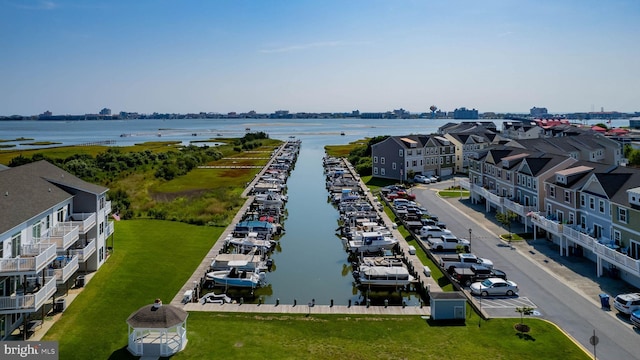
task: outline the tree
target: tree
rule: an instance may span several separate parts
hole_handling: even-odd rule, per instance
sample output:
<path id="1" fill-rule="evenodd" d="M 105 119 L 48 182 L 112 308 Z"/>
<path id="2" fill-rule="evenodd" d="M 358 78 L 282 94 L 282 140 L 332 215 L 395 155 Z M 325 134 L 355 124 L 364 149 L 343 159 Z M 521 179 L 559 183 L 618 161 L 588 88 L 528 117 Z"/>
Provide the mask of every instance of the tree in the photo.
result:
<path id="1" fill-rule="evenodd" d="M 529 330 L 529 326 L 525 325 L 523 319 L 524 315 L 531 315 L 533 312 L 534 308 L 532 307 L 522 306 L 524 307 L 516 307 L 516 312 L 520 313 L 521 319 L 520 323 L 516 326 L 516 329 L 521 333 L 530 331 Z"/>
<path id="2" fill-rule="evenodd" d="M 512 238 L 511 231 L 511 225 L 512 221 L 516 219 L 518 215 L 512 211 L 510 210 L 505 211 L 507 212 L 498 212 L 496 215 L 496 219 L 504 226 L 508 229 L 508 236 L 509 242 L 510 242 Z"/>

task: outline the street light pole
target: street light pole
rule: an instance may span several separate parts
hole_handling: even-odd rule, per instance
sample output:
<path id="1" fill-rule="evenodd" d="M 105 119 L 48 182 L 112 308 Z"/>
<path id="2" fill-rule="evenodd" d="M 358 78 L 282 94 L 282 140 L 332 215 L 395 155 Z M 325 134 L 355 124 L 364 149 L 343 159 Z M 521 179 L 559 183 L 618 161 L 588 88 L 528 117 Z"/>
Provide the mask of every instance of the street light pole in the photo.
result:
<path id="1" fill-rule="evenodd" d="M 471 249 L 471 245 L 472 229 L 470 228 L 468 229 L 469 233 L 469 250 Z"/>

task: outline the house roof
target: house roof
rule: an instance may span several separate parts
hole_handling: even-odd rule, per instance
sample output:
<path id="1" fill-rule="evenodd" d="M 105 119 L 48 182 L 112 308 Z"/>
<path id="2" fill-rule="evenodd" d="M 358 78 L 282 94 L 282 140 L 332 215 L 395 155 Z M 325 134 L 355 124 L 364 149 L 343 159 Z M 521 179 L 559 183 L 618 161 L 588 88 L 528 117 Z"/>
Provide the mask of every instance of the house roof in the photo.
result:
<path id="1" fill-rule="evenodd" d="M 70 192 L 65 191 L 64 187 L 72 188 L 99 194 L 106 192 L 108 188 L 88 183 L 57 167 L 45 161 L 36 162 L 0 171 L 0 233 L 4 233 L 23 222 L 73 197 Z"/>
<path id="2" fill-rule="evenodd" d="M 144 306 L 129 316 L 127 320 L 127 324 L 132 327 L 135 328 L 167 329 L 182 323 L 187 319 L 188 313 L 180 308 L 170 305 L 160 305 L 152 304 Z"/>

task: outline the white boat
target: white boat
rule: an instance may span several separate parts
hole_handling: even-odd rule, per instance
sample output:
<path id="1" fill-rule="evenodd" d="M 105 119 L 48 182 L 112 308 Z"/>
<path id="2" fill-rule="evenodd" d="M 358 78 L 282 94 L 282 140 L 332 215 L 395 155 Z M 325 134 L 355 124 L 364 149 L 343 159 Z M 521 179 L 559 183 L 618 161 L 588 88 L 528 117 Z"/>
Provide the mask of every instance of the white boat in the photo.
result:
<path id="1" fill-rule="evenodd" d="M 210 266 L 210 271 L 224 270 L 228 270 L 231 268 L 235 268 L 241 271 L 247 270 L 248 271 L 264 271 L 268 270 L 268 266 L 267 261 L 261 259 L 261 255 L 257 254 L 256 253 L 257 248 L 255 248 L 247 254 L 236 253 L 228 254 L 225 253 L 217 255 L 213 260 Z"/>
<path id="2" fill-rule="evenodd" d="M 216 285 L 221 285 L 231 287 L 243 287 L 256 288 L 266 284 L 266 275 L 262 272 L 239 271 L 235 268 L 231 268 L 230 270 L 213 271 L 206 274 L 206 279 L 213 280 Z"/>
<path id="3" fill-rule="evenodd" d="M 378 231 L 373 232 L 356 232 L 352 240 L 346 241 L 347 249 L 351 252 L 362 253 L 369 252 L 371 253 L 383 250 L 391 249 L 398 244 L 398 240 L 394 237 L 390 236 Z"/>
<path id="4" fill-rule="evenodd" d="M 354 278 L 358 284 L 368 286 L 405 286 L 410 284 L 415 281 L 415 278 L 411 275 L 406 267 L 402 266 L 375 266 L 361 265 L 353 274 Z"/>
<path id="5" fill-rule="evenodd" d="M 225 240 L 225 242 L 229 245 L 235 246 L 239 252 L 253 251 L 253 249 L 257 249 L 258 252 L 265 253 L 271 250 L 275 246 L 276 242 L 271 240 L 258 238 L 258 234 L 254 232 L 249 232 L 246 236 L 240 237 L 235 237 L 229 234 Z"/>
<path id="6" fill-rule="evenodd" d="M 200 302 L 200 303 L 204 304 L 207 303 L 222 304 L 227 303 L 231 303 L 231 298 L 229 297 L 225 294 L 216 294 L 212 292 L 205 295 L 201 297 Z"/>

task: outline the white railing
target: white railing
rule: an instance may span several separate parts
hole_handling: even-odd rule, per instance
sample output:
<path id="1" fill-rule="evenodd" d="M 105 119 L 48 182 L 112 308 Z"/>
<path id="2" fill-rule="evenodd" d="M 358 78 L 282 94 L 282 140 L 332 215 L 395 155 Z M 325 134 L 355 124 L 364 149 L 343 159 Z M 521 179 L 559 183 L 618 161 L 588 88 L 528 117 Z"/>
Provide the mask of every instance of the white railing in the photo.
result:
<path id="1" fill-rule="evenodd" d="M 107 201 L 106 200 L 104 209 L 104 214 L 107 215 L 111 213 L 112 209 L 112 205 L 111 201 Z"/>
<path id="2" fill-rule="evenodd" d="M 112 221 L 108 221 L 107 224 L 106 228 L 106 232 L 105 237 L 108 237 L 114 233 L 114 222 Z"/>
<path id="3" fill-rule="evenodd" d="M 96 240 L 94 237 L 91 241 L 82 248 L 75 249 L 71 249 L 70 252 L 73 255 L 77 256 L 79 262 L 85 262 L 96 250 Z"/>
<path id="4" fill-rule="evenodd" d="M 9 296 L 0 297 L 0 313 L 34 312 L 38 310 L 56 291 L 56 278 L 50 278 L 45 280 L 45 285 L 36 292 L 31 294 L 21 294 L 19 293 Z"/>
<path id="5" fill-rule="evenodd" d="M 508 209 L 521 216 L 526 216 L 527 213 L 531 212 L 536 210 L 536 208 L 532 206 L 525 206 L 518 203 L 509 199 L 505 198 L 504 201 L 504 206 Z"/>
<path id="6" fill-rule="evenodd" d="M 563 226 L 563 235 L 570 240 L 593 252 L 595 244 L 598 243 L 596 239 L 586 234 L 567 225 L 568 226 Z"/>
<path id="7" fill-rule="evenodd" d="M 640 260 L 636 260 L 605 245 L 597 242 L 596 241 L 594 249 L 596 254 L 600 255 L 604 258 L 610 263 L 618 267 L 623 268 L 631 273 L 636 276 L 640 276 Z"/>
<path id="8" fill-rule="evenodd" d="M 58 250 L 63 251 L 67 249 L 74 243 L 79 239 L 79 226 L 73 224 L 69 222 L 61 223 L 49 231 L 48 236 L 39 239 L 43 242 L 51 243 L 56 244 Z"/>
<path id="9" fill-rule="evenodd" d="M 34 272 L 38 272 L 43 269 L 54 260 L 56 253 L 56 247 L 54 244 L 38 243 L 40 244 L 26 245 L 21 246 L 21 256 L 14 258 L 0 259 L 0 274 L 5 273 Z"/>
<path id="10" fill-rule="evenodd" d="M 69 259 L 65 257 L 66 264 L 62 268 L 54 269 L 46 269 L 46 276 L 56 277 L 57 282 L 62 283 L 66 282 L 79 268 L 78 260 L 78 256 L 73 256 Z"/>
<path id="11" fill-rule="evenodd" d="M 96 225 L 96 217 L 97 219 L 96 213 L 74 213 L 70 216 L 74 219 L 70 223 L 74 225 L 79 227 L 79 231 L 82 235 L 87 232 Z"/>
<path id="12" fill-rule="evenodd" d="M 471 189 L 471 185 L 469 180 L 467 179 L 460 179 L 459 183 L 461 187 L 467 190 L 469 190 Z"/>
<path id="13" fill-rule="evenodd" d="M 563 229 L 563 225 L 555 221 L 550 220 L 545 218 L 544 216 L 539 213 L 531 213 L 531 217 L 533 224 L 542 228 L 547 231 L 552 232 L 558 235 L 562 234 Z"/>

